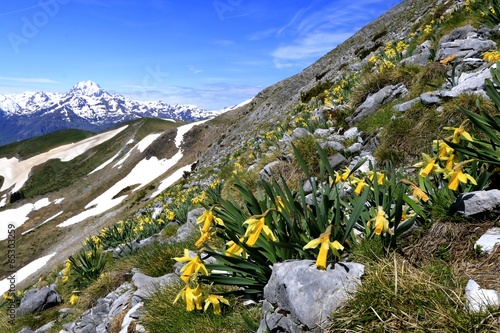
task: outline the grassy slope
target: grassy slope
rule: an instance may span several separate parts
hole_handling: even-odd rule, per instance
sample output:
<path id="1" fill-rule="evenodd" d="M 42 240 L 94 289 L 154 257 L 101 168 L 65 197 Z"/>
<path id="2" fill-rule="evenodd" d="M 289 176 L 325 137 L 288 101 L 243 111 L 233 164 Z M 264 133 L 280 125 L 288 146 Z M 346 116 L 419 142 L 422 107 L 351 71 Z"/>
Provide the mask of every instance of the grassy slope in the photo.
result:
<path id="1" fill-rule="evenodd" d="M 448 230 L 424 230 L 421 234 L 427 234 L 429 238 L 417 236 L 412 244 L 406 244 L 406 258 L 396 255 L 385 259 L 380 244 L 366 243 L 363 248 L 356 248 L 350 255 L 351 259 L 367 265 L 365 281 L 359 295 L 342 311 L 336 315 L 337 323 L 331 328 L 331 332 L 362 331 L 379 332 L 433 331 L 446 332 L 498 332 L 498 311 L 492 313 L 490 317 L 475 316 L 464 311 L 463 290 L 465 276 L 484 276 L 484 271 L 470 271 L 462 266 L 464 257 L 469 259 L 468 263 L 477 267 L 497 265 L 498 260 L 493 262 L 488 258 L 482 257 L 470 250 L 470 243 L 479 236 L 472 232 L 450 237 L 458 228 L 451 223 Z M 179 288 L 171 290 L 167 288 L 159 293 L 149 303 L 149 308 L 154 310 L 146 318 L 154 332 L 161 332 L 168 322 L 169 331 L 217 332 L 231 332 L 239 330 L 233 327 L 221 327 L 220 318 L 208 315 L 188 313 L 184 311 L 184 306 L 178 303 L 174 306 L 171 302 Z M 111 273 L 120 275 L 124 280 L 130 267 L 152 268 L 160 264 L 163 257 L 180 256 L 182 249 L 167 249 L 151 249 L 130 258 L 132 263 L 125 264 L 119 262 L 107 268 Z M 227 136 L 217 136 L 214 132 L 225 127 L 219 124 L 237 124 L 238 112 L 249 113 L 247 108 L 220 117 L 207 123 L 196 131 L 194 137 L 198 139 L 205 138 L 204 147 L 210 145 L 209 139 L 215 141 L 214 146 L 227 140 Z M 384 111 L 366 120 L 362 125 L 365 130 L 374 131 L 386 122 L 391 114 L 389 110 Z M 95 290 L 105 286 L 114 286 L 113 282 L 100 280 L 89 288 L 94 291 L 93 298 L 102 297 L 107 292 Z M 257 321 L 258 313 L 248 314 L 242 309 L 233 309 L 229 315 L 241 321 L 246 317 Z M 421 114 L 417 111 L 406 113 L 414 119 L 407 119 L 413 122 L 422 120 Z M 385 133 L 382 140 L 392 137 L 396 137 L 398 133 Z M 463 230 L 472 229 L 471 225 L 464 225 Z M 418 249 L 409 250 L 413 244 Z M 193 239 L 187 247 L 193 247 Z M 154 275 L 160 275 L 165 271 L 159 271 Z M 487 287 L 495 286 L 495 280 Z M 458 21 L 457 27 L 465 22 Z M 497 249 L 495 259 L 500 254 Z M 431 251 L 423 251 L 430 248 L 434 249 Z M 442 224 L 434 224 L 440 228 Z M 415 147 L 404 148 L 410 150 Z"/>

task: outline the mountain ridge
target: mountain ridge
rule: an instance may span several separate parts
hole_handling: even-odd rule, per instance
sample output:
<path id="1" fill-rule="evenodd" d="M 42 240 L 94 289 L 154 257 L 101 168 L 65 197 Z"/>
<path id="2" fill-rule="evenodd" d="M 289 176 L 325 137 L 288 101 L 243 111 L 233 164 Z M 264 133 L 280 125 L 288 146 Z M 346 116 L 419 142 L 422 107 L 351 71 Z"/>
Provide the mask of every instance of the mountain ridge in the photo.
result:
<path id="1" fill-rule="evenodd" d="M 162 101 L 148 102 L 140 102 L 118 94 L 112 94 L 101 88 L 97 83 L 87 80 L 76 83 L 67 93 L 43 92 L 25 92 L 20 94 L 0 95 L 0 146 L 13 142 L 65 129 L 79 129 L 94 132 L 98 132 L 128 121 L 145 117 L 177 120 L 184 121 L 197 121 L 211 118 L 232 108 L 232 107 L 219 110 L 209 111 L 194 105 L 180 104 L 171 105 Z"/>

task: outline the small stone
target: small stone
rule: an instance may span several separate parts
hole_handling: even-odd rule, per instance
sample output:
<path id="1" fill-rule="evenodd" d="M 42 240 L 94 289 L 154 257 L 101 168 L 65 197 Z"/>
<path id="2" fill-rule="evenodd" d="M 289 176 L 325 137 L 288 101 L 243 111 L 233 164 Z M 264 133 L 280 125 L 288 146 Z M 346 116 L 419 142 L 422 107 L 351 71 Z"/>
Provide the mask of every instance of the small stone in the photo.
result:
<path id="1" fill-rule="evenodd" d="M 494 249 L 497 244 L 500 244 L 500 229 L 499 227 L 495 227 L 490 229 L 477 240 L 476 245 L 480 246 L 483 252 L 488 254 L 492 253 Z"/>
<path id="2" fill-rule="evenodd" d="M 483 289 L 473 280 L 469 280 L 466 287 L 465 291 L 467 302 L 467 306 L 470 311 L 478 313 L 487 310 L 488 307 L 496 307 L 500 306 L 499 297 L 498 292 L 494 290 Z"/>

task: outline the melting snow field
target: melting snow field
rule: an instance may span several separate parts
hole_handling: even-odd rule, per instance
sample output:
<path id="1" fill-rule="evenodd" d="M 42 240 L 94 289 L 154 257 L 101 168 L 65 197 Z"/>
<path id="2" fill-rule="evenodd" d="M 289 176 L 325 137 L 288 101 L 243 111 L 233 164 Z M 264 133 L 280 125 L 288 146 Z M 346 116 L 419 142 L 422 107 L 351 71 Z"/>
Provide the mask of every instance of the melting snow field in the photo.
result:
<path id="1" fill-rule="evenodd" d="M 12 186 L 15 185 L 11 192 L 16 192 L 22 187 L 27 180 L 30 172 L 33 167 L 41 164 L 50 159 L 59 159 L 64 162 L 69 161 L 85 152 L 89 149 L 94 147 L 110 139 L 128 127 L 128 125 L 118 128 L 118 129 L 100 134 L 75 143 L 69 144 L 55 148 L 47 152 L 37 155 L 25 160 L 20 161 L 16 158 L 0 158 L 0 173 L 5 179 L 0 191 L 6 190 Z"/>
<path id="2" fill-rule="evenodd" d="M 34 228 L 29 229 L 25 231 L 20 235 L 22 235 L 26 234 L 36 229 L 50 221 L 57 217 L 63 213 L 63 211 L 60 212 L 52 216 Z"/>
<path id="3" fill-rule="evenodd" d="M 121 196 L 113 199 L 120 191 L 128 186 L 138 185 L 133 189 L 135 191 L 152 181 L 173 167 L 183 156 L 181 149 L 170 159 L 160 159 L 153 157 L 140 161 L 125 178 L 119 181 L 105 192 L 85 206 L 86 210 L 58 225 L 58 227 L 66 227 L 83 221 L 88 218 L 102 213 L 120 204 L 126 197 L 126 195 Z M 206 121 L 207 120 L 188 124 L 178 128 L 175 140 L 176 147 L 179 148 L 182 142 L 184 135 L 193 127 Z M 184 171 L 190 166 L 186 166 L 178 170 L 161 183 L 162 187 L 166 188 L 180 178 Z M 133 148 L 136 148 L 144 150 L 160 136 L 153 133 L 142 140 Z M 114 167 L 120 163 L 119 161 Z"/>
<path id="4" fill-rule="evenodd" d="M 51 204 L 48 198 L 44 198 L 34 203 L 29 203 L 19 207 L 15 209 L 10 209 L 0 212 L 0 220 L 5 227 L 7 224 L 14 224 L 18 228 L 28 220 L 28 215 L 32 212 L 40 209 Z M 8 238 L 8 228 L 4 227 L 0 229 L 0 241 Z"/>
<path id="5" fill-rule="evenodd" d="M 17 284 L 22 281 L 41 268 L 44 267 L 53 256 L 57 254 L 55 252 L 51 254 L 37 259 L 33 261 L 29 264 L 23 267 L 16 272 L 12 272 L 10 276 L 14 275 L 15 277 L 14 283 Z M 0 293 L 2 294 L 10 289 L 11 281 L 8 277 L 1 281 L 0 282 Z"/>

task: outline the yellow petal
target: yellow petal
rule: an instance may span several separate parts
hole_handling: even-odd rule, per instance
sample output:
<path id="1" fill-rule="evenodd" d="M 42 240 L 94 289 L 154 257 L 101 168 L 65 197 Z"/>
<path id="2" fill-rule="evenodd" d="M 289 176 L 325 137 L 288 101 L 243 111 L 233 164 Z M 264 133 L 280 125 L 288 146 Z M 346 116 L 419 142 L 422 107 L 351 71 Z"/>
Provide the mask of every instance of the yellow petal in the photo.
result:
<path id="1" fill-rule="evenodd" d="M 317 239 L 312 240 L 306 244 L 303 248 L 304 250 L 307 249 L 311 249 L 315 248 L 321 243 L 321 239 L 319 238 L 315 238 Z"/>

